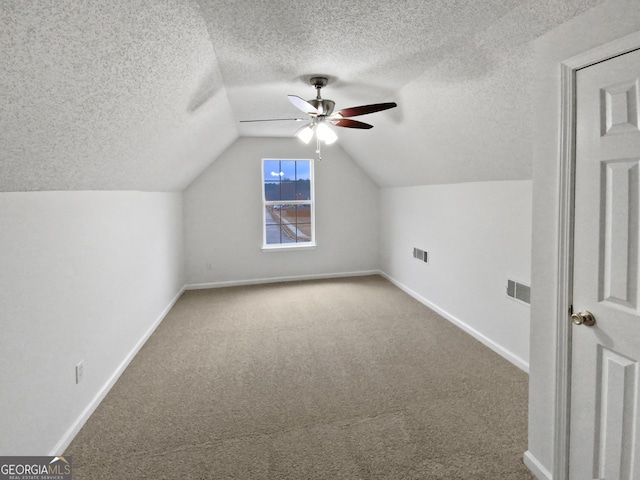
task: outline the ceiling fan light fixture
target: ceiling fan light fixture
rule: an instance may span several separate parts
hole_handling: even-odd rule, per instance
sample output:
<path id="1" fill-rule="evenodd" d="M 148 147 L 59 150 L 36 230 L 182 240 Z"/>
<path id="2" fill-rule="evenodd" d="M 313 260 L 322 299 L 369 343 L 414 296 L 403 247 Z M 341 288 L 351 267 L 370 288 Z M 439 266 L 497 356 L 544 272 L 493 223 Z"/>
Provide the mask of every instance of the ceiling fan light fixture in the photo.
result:
<path id="1" fill-rule="evenodd" d="M 313 136 L 313 126 L 312 124 L 308 124 L 299 129 L 296 133 L 296 136 L 306 144 L 308 144 Z"/>
<path id="2" fill-rule="evenodd" d="M 330 129 L 326 123 L 323 122 L 318 124 L 316 134 L 319 140 L 324 141 L 328 145 L 333 144 L 337 139 L 337 135 L 331 128 Z"/>

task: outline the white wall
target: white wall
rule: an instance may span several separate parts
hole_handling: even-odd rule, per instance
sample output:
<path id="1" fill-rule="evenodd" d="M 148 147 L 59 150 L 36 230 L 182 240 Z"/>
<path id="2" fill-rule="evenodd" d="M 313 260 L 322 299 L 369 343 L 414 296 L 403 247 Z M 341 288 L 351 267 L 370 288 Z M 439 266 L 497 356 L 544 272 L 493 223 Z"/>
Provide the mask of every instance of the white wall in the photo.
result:
<path id="1" fill-rule="evenodd" d="M 103 192 L 39 192 L 35 193 L 0 193 L 0 403 L 0 455 L 46 455 L 60 453 L 102 394 L 129 355 L 162 317 L 184 285 L 182 207 L 181 195 L 173 193 Z M 83 360 L 85 377 L 80 384 L 75 385 L 75 364 Z"/>
<path id="2" fill-rule="evenodd" d="M 531 181 L 503 181 L 381 189 L 381 269 L 396 282 L 478 337 L 525 370 L 528 366 L 529 307 L 506 297 L 507 278 L 514 279 L 528 285 L 530 277 L 531 223 Z M 429 263 L 426 265 L 414 259 L 411 252 L 414 247 L 429 251 Z"/>
<path id="3" fill-rule="evenodd" d="M 184 193 L 186 263 L 188 284 L 216 284 L 249 282 L 277 278 L 315 276 L 368 271 L 378 269 L 378 188 L 360 168 L 335 144 L 323 150 L 323 161 L 315 161 L 316 236 L 317 246 L 314 250 L 262 252 L 262 197 L 261 158 L 307 159 L 315 157 L 315 147 L 304 144 L 295 138 L 250 138 L 239 139 L 200 176 Z"/>
<path id="4" fill-rule="evenodd" d="M 559 135 L 560 63 L 571 57 L 640 29 L 640 11 L 637 0 L 612 0 L 604 3 L 571 21 L 564 24 L 536 41 L 535 47 L 534 138 L 533 195 L 532 310 L 531 337 L 529 424 L 529 456 L 548 473 L 553 471 L 553 441 L 554 405 L 557 289 L 558 221 Z"/>

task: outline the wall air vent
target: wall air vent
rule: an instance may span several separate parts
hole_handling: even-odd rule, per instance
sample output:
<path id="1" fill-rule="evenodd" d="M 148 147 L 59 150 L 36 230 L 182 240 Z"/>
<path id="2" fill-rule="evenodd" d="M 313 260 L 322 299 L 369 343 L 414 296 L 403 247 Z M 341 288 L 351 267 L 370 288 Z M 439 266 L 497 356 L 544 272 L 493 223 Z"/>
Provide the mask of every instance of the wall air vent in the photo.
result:
<path id="1" fill-rule="evenodd" d="M 413 248 L 413 257 L 417 259 L 418 260 L 425 262 L 423 263 L 428 263 L 428 252 L 417 248 Z"/>
<path id="2" fill-rule="evenodd" d="M 507 295 L 512 298 L 528 305 L 530 305 L 530 301 L 531 287 L 515 281 L 513 280 L 508 280 L 507 287 Z"/>

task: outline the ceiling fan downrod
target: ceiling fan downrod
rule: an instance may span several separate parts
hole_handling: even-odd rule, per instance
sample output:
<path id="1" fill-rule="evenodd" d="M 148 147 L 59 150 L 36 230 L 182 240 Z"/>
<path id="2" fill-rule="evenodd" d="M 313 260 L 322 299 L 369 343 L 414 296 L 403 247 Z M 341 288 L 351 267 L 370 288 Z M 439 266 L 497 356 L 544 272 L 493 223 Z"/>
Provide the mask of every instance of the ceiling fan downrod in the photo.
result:
<path id="1" fill-rule="evenodd" d="M 317 111 L 316 116 L 321 116 L 326 117 L 331 115 L 333 111 L 335 105 L 334 101 L 326 99 L 322 99 L 321 94 L 321 89 L 328 84 L 328 79 L 325 77 L 312 77 L 310 80 L 311 85 L 316 89 L 316 98 L 308 101 L 308 103 L 315 107 Z"/>

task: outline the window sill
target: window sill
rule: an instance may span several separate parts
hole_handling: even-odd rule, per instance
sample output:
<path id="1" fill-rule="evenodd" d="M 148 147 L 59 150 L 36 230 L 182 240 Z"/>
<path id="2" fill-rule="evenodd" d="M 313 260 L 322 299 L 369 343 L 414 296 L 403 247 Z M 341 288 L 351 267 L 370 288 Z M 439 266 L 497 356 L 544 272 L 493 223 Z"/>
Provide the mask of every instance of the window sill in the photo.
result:
<path id="1" fill-rule="evenodd" d="M 294 251 L 311 250 L 315 249 L 317 245 L 314 243 L 307 243 L 303 245 L 297 244 L 282 244 L 274 245 L 262 246 L 262 252 L 273 252 Z"/>

